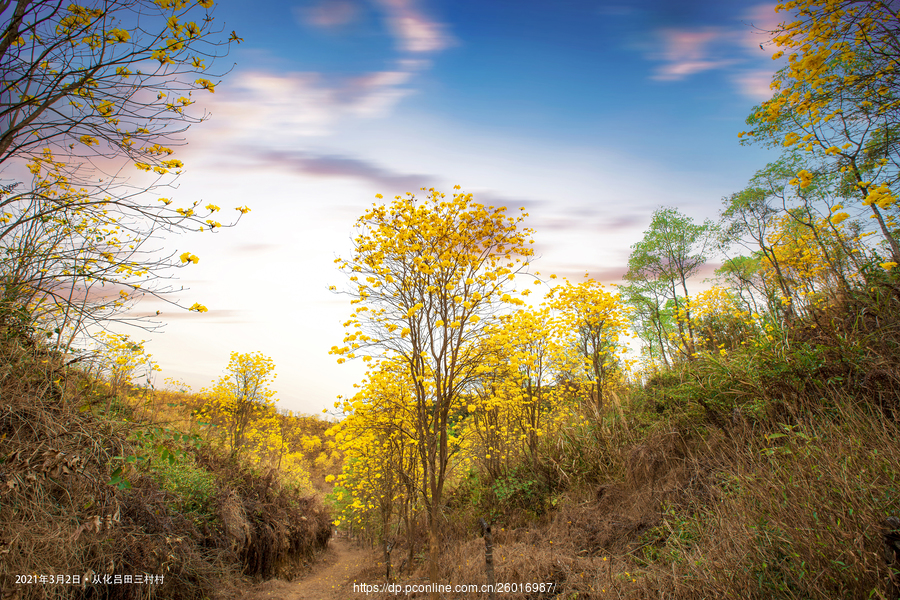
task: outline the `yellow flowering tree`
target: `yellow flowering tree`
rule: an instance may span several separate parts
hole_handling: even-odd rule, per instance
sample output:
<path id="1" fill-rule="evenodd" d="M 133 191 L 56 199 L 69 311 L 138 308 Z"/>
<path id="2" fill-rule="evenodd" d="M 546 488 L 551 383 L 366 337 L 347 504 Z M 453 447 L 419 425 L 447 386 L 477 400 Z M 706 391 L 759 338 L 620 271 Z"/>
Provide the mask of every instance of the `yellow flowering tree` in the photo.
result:
<path id="1" fill-rule="evenodd" d="M 572 338 L 571 343 L 578 351 L 582 359 L 582 367 L 577 372 L 578 380 L 584 382 L 597 415 L 603 410 L 607 398 L 620 381 L 620 359 L 625 349 L 620 339 L 628 327 L 626 309 L 618 294 L 612 294 L 603 289 L 603 285 L 592 279 L 576 284 L 566 281 L 552 289 L 549 295 L 551 299 L 550 305 L 561 313 L 563 321 Z"/>
<path id="2" fill-rule="evenodd" d="M 572 347 L 566 344 L 561 331 L 564 327 L 550 307 L 543 305 L 536 308 L 524 308 L 500 317 L 499 322 L 491 327 L 483 343 L 485 357 L 478 369 L 479 379 L 467 411 L 470 415 L 467 424 L 472 433 L 465 441 L 472 456 L 493 481 L 513 460 L 525 455 L 535 473 L 538 469 L 540 439 L 551 432 L 558 410 L 566 395 L 558 383 L 563 374 L 576 370 L 580 362 Z"/>
<path id="3" fill-rule="evenodd" d="M 430 576 L 437 581 L 441 515 L 451 453 L 451 416 L 463 403 L 481 360 L 480 340 L 485 333 L 486 319 L 507 306 L 523 303 L 509 289 L 516 274 L 525 271 L 533 253 L 530 247 L 531 230 L 518 228 L 525 215 L 507 216 L 505 208 L 476 204 L 471 194 L 457 192 L 450 198 L 431 188 L 424 199 L 397 196 L 391 204 L 374 206 L 358 220 L 352 258 L 336 260 L 350 278 L 355 314 L 345 325 L 347 329 L 343 346 L 331 348 L 341 361 L 360 355 L 365 359 L 386 355 L 403 363 L 413 387 L 415 436 L 423 472 L 423 494 L 429 525 Z"/>
<path id="4" fill-rule="evenodd" d="M 806 171 L 796 153 L 790 153 L 757 172 L 751 180 L 748 188 L 725 199 L 722 214 L 721 240 L 723 247 L 742 246 L 755 254 L 751 264 L 745 261 L 741 270 L 735 262 L 730 262 L 724 272 L 739 288 L 754 287 L 765 297 L 770 311 L 790 317 L 803 307 L 805 298 L 823 289 L 848 291 L 861 270 L 869 250 L 863 242 L 867 234 L 858 220 L 850 218 L 841 196 L 842 190 L 827 173 Z M 798 171 L 808 177 L 795 176 Z"/>
<path id="5" fill-rule="evenodd" d="M 197 415 L 216 424 L 222 431 L 221 437 L 232 458 L 237 457 L 248 445 L 261 446 L 261 450 L 270 452 L 276 449 L 275 443 L 264 434 L 272 429 L 268 424 L 275 418 L 275 392 L 268 387 L 276 377 L 274 361 L 258 352 L 244 353 L 232 352 L 225 374 L 216 381 L 211 389 L 200 391 L 206 401 Z M 282 448 L 278 445 L 279 454 Z"/>
<path id="6" fill-rule="evenodd" d="M 715 286 L 696 295 L 691 302 L 691 311 L 693 322 L 693 328 L 697 336 L 694 346 L 696 350 L 724 354 L 746 342 L 755 331 L 755 323 L 751 312 L 741 305 L 739 297 L 731 290 L 722 286 Z"/>
<path id="7" fill-rule="evenodd" d="M 811 161 L 842 178 L 847 196 L 871 212 L 895 262 L 900 261 L 900 243 L 886 216 L 897 212 L 897 197 L 894 192 L 899 178 L 900 153 L 894 140 L 900 114 L 900 97 L 898 93 L 898 63 L 900 51 L 895 25 L 900 15 L 898 7 L 888 2 L 844 0 L 791 0 L 777 5 L 776 10 L 786 14 L 786 18 L 772 34 L 771 42 L 778 48 L 772 58 L 779 59 L 787 54 L 788 64 L 776 73 L 772 80 L 773 97 L 760 105 L 748 119 L 749 130 L 739 134 L 746 144 L 756 141 L 805 152 Z M 814 175 L 807 170 L 797 170 L 797 185 L 805 188 Z"/>
<path id="8" fill-rule="evenodd" d="M 183 163 L 173 156 L 181 131 L 206 117 L 191 112 L 195 91 L 214 92 L 212 62 L 239 38 L 223 39 L 214 24 L 210 0 L 92 0 L 64 4 L 46 1 L 17 0 L 4 4 L 5 21 L 0 32 L 0 164 L 8 180 L 0 182 L 0 273 L 2 300 L 0 327 L 27 330 L 37 328 L 56 333 L 55 348 L 65 350 L 90 320 L 106 320 L 130 306 L 138 296 L 167 292 L 154 278 L 162 269 L 184 264 L 147 241 L 163 230 L 216 230 L 223 226 L 215 216 L 220 207 L 191 202 L 181 206 L 153 191 L 182 171 Z M 190 310 L 206 310 L 196 302 Z"/>
<path id="9" fill-rule="evenodd" d="M 96 363 L 100 374 L 110 387 L 108 400 L 106 409 L 107 413 L 111 410 L 113 401 L 121 396 L 128 388 L 137 384 L 141 378 L 150 387 L 153 372 L 161 371 L 159 367 L 152 359 L 152 355 L 146 353 L 144 346 L 145 340 L 138 342 L 132 340 L 129 335 L 100 332 L 95 338 L 97 345 L 97 354 L 99 359 Z"/>
<path id="10" fill-rule="evenodd" d="M 381 543 L 387 578 L 391 577 L 391 551 L 401 530 L 405 535 L 411 560 L 416 546 L 417 500 L 423 478 L 415 425 L 415 404 L 412 384 L 404 364 L 398 361 L 384 361 L 370 371 L 355 396 L 338 404 L 346 417 L 330 430 L 337 440 L 344 454 L 343 470 L 336 480 L 334 497 L 340 510 L 338 524 L 357 529 Z"/>
<path id="11" fill-rule="evenodd" d="M 221 39 L 212 14 L 213 0 L 89 0 L 65 4 L 43 0 L 15 0 L 2 5 L 7 20 L 0 33 L 0 72 L 4 73 L 0 89 L 0 164 L 40 157 L 48 146 L 63 150 L 74 159 L 111 158 L 126 155 L 143 170 L 160 173 L 180 168 L 180 162 L 172 158 L 168 144 L 177 140 L 172 136 L 204 118 L 185 110 L 195 102 L 191 93 L 197 90 L 214 91 L 208 64 L 239 38 Z"/>

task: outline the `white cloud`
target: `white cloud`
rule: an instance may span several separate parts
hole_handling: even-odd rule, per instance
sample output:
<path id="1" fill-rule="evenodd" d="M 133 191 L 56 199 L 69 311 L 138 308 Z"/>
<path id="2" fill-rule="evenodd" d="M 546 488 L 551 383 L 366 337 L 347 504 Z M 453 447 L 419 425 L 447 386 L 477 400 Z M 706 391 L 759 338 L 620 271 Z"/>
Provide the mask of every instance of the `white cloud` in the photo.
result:
<path id="1" fill-rule="evenodd" d="M 679 80 L 700 72 L 724 67 L 733 63 L 729 60 L 714 60 L 709 57 L 709 45 L 723 38 L 724 32 L 718 29 L 690 30 L 668 29 L 660 33 L 662 40 L 662 49 L 653 57 L 664 62 L 656 71 L 652 78 L 659 80 Z"/>
<path id="2" fill-rule="evenodd" d="M 447 48 L 455 42 L 454 38 L 448 33 L 445 25 L 429 18 L 416 7 L 414 0 L 374 0 L 385 12 L 388 25 L 395 37 L 399 49 L 406 52 L 417 53 L 436 52 Z"/>
<path id="3" fill-rule="evenodd" d="M 731 79 L 737 86 L 739 91 L 745 96 L 754 100 L 765 100 L 771 97 L 773 93 L 770 87 L 770 83 L 772 80 L 772 70 L 758 70 L 737 74 Z"/>
<path id="4" fill-rule="evenodd" d="M 256 71 L 235 74 L 229 80 L 227 92 L 207 99 L 206 108 L 216 116 L 211 125 L 205 128 L 202 142 L 222 143 L 223 136 L 230 142 L 251 140 L 256 144 L 330 135 L 344 122 L 354 119 L 372 119 L 387 117 L 404 98 L 414 93 L 413 78 L 431 67 L 433 61 L 418 56 L 443 50 L 455 42 L 444 24 L 428 17 L 417 7 L 414 0 L 372 0 L 382 12 L 399 50 L 408 54 L 395 57 L 393 70 L 370 72 L 351 77 L 330 76 L 315 72 L 276 73 Z M 324 1 L 310 8 L 295 8 L 295 16 L 306 24 L 324 28 L 339 27 L 357 18 L 361 7 L 353 0 Z"/>
<path id="5" fill-rule="evenodd" d="M 315 6 L 309 7 L 294 7 L 294 14 L 301 23 L 321 28 L 328 29 L 339 27 L 347 24 L 355 20 L 360 12 L 358 5 L 347 0 L 326 0 Z"/>
<path id="6" fill-rule="evenodd" d="M 731 71 L 728 76 L 738 92 L 751 100 L 758 101 L 772 97 L 769 85 L 774 69 L 743 67 L 751 61 L 760 66 L 765 65 L 771 54 L 760 49 L 760 45 L 769 39 L 765 32 L 774 30 L 780 21 L 780 15 L 774 12 L 774 5 L 762 4 L 752 8 L 743 19 L 741 28 L 667 29 L 659 32 L 659 45 L 656 52 L 647 54 L 649 59 L 662 62 L 651 75 L 652 79 L 663 81 L 679 81 L 701 72 L 742 66 Z"/>
<path id="7" fill-rule="evenodd" d="M 251 138 L 258 142 L 270 142 L 274 138 L 281 139 L 330 135 L 341 122 L 349 118 L 376 118 L 386 116 L 405 97 L 413 93 L 413 89 L 406 87 L 414 74 L 404 70 L 370 72 L 358 77 L 330 80 L 317 72 L 279 74 L 258 71 L 237 74 L 229 85 L 228 93 L 208 99 L 206 106 L 216 117 L 204 131 L 218 137 Z"/>

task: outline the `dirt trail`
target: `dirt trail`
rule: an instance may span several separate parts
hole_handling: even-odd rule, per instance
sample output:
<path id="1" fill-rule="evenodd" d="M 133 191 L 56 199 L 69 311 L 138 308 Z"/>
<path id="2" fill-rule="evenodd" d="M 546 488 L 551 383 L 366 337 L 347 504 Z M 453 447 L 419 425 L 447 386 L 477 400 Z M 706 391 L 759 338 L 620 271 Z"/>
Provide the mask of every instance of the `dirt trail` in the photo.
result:
<path id="1" fill-rule="evenodd" d="M 281 580 L 271 580 L 254 587 L 242 596 L 241 600 L 344 600 L 347 596 L 347 585 L 352 586 L 354 579 L 361 581 L 359 575 L 372 568 L 375 558 L 372 550 L 359 548 L 347 540 L 332 538 L 322 560 L 304 578 L 289 582 Z"/>

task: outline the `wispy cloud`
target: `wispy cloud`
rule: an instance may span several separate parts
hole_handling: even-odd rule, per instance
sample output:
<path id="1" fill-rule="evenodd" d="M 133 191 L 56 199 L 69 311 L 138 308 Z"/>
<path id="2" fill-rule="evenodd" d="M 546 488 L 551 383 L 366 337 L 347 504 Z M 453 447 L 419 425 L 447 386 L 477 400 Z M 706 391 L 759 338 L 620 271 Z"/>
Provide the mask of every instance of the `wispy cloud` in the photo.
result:
<path id="1" fill-rule="evenodd" d="M 585 280 L 586 273 L 589 278 L 604 283 L 616 282 L 621 281 L 628 269 L 626 266 L 608 266 L 590 265 L 564 264 L 550 270 L 559 277 L 567 279 L 573 283 L 579 283 Z"/>
<path id="2" fill-rule="evenodd" d="M 294 13 L 298 20 L 308 25 L 320 28 L 331 29 L 346 25 L 356 20 L 360 12 L 360 7 L 355 3 L 348 0 L 326 0 L 316 5 L 309 7 L 294 7 Z"/>
<path id="3" fill-rule="evenodd" d="M 214 124 L 220 136 L 251 138 L 269 143 L 276 139 L 331 135 L 342 122 L 353 119 L 373 119 L 387 117 L 403 99 L 416 92 L 413 78 L 433 66 L 429 56 L 456 43 L 447 25 L 429 17 L 419 8 L 415 0 L 372 0 L 382 13 L 388 30 L 395 40 L 399 54 L 385 59 L 393 63 L 394 69 L 370 72 L 348 77 L 315 72 L 274 73 L 263 71 L 249 71 L 229 80 L 227 93 L 207 99 L 207 107 L 216 117 Z M 306 8 L 295 8 L 296 17 L 307 25 L 331 29 L 338 28 L 357 19 L 362 7 L 355 0 L 334 0 Z"/>
<path id="4" fill-rule="evenodd" d="M 554 214 L 548 214 L 545 209 L 537 219 L 537 224 L 533 226 L 540 231 L 567 231 L 571 232 L 584 230 L 595 231 L 602 231 L 608 234 L 634 230 L 649 221 L 647 215 L 642 213 L 611 215 L 610 206 L 598 205 L 592 206 L 568 207 Z"/>
<path id="5" fill-rule="evenodd" d="M 245 137 L 270 142 L 274 136 L 280 139 L 330 135 L 342 121 L 354 118 L 370 119 L 386 116 L 402 99 L 415 91 L 407 85 L 413 75 L 412 71 L 399 68 L 397 70 L 373 72 L 350 78 L 335 79 L 313 72 L 280 74 L 263 72 L 246 72 L 235 78 L 227 93 L 209 100 L 206 105 L 215 118 L 208 129 L 228 137 Z"/>
<path id="6" fill-rule="evenodd" d="M 244 244 L 236 246 L 232 249 L 236 252 L 243 255 L 252 254 L 267 254 L 279 248 L 279 245 L 266 243 L 252 243 L 250 244 Z"/>
<path id="7" fill-rule="evenodd" d="M 414 0 L 375 0 L 376 4 L 384 10 L 387 24 L 394 36 L 398 47 L 401 51 L 413 53 L 425 53 L 436 52 L 447 48 L 456 42 L 450 34 L 446 25 L 430 18 L 421 11 Z"/>
<path id="8" fill-rule="evenodd" d="M 662 48 L 652 57 L 663 62 L 653 75 L 653 79 L 669 81 L 680 80 L 697 73 L 709 70 L 721 68 L 732 64 L 733 60 L 711 59 L 710 45 L 722 39 L 725 33 L 722 29 L 710 28 L 700 30 L 674 29 L 667 29 L 660 32 Z"/>
<path id="9" fill-rule="evenodd" d="M 770 87 L 772 79 L 772 72 L 769 70 L 760 70 L 756 71 L 749 71 L 736 74 L 731 78 L 743 95 L 755 100 L 765 100 L 771 97 L 773 92 Z"/>
<path id="10" fill-rule="evenodd" d="M 631 230 L 647 222 L 647 214 L 623 214 L 607 220 L 603 225 L 603 230 L 608 232 L 626 230 Z"/>
<path id="11" fill-rule="evenodd" d="M 164 323 L 179 320 L 187 320 L 213 322 L 220 324 L 245 324 L 251 322 L 244 311 L 223 309 L 210 309 L 206 312 L 202 314 L 174 308 L 167 310 L 162 310 L 158 316 L 153 312 L 142 313 L 135 311 L 134 316 L 138 318 L 155 318 Z"/>
<path id="12" fill-rule="evenodd" d="M 464 192 L 472 192 L 476 201 L 480 204 L 487 206 L 501 207 L 505 207 L 510 211 L 517 211 L 521 208 L 525 209 L 525 212 L 531 212 L 547 206 L 548 202 L 546 200 L 532 199 L 518 196 L 514 197 L 489 190 L 464 190 Z"/>
<path id="13" fill-rule="evenodd" d="M 722 267 L 722 263 L 717 261 L 715 262 L 707 262 L 700 266 L 693 278 L 702 280 L 714 278 L 716 270 Z"/>
<path id="14" fill-rule="evenodd" d="M 694 27 L 668 28 L 656 31 L 658 42 L 655 49 L 646 53 L 648 59 L 660 63 L 650 77 L 659 81 L 680 81 L 702 72 L 729 68 L 728 77 L 740 94 L 753 100 L 760 100 L 770 97 L 769 85 L 773 69 L 761 68 L 775 50 L 767 46 L 771 31 L 776 30 L 784 15 L 774 12 L 775 4 L 766 3 L 753 6 L 742 17 L 740 26 L 716 27 Z"/>
<path id="15" fill-rule="evenodd" d="M 447 25 L 432 18 L 423 11 L 416 0 L 371 0 L 382 14 L 384 22 L 395 41 L 397 49 L 403 52 L 416 54 L 438 52 L 456 43 L 455 39 L 450 33 Z M 323 0 L 317 4 L 309 7 L 298 7 L 294 9 L 295 16 L 302 24 L 322 29 L 338 29 L 357 20 L 362 12 L 359 0 Z"/>
<path id="16" fill-rule="evenodd" d="M 241 149 L 240 154 L 265 166 L 303 175 L 318 177 L 333 177 L 358 179 L 374 183 L 387 190 L 397 190 L 414 191 L 424 186 L 434 184 L 436 178 L 432 175 L 399 173 L 382 167 L 369 161 L 345 156 L 331 156 L 317 155 L 296 151 L 278 151 L 267 149 Z"/>

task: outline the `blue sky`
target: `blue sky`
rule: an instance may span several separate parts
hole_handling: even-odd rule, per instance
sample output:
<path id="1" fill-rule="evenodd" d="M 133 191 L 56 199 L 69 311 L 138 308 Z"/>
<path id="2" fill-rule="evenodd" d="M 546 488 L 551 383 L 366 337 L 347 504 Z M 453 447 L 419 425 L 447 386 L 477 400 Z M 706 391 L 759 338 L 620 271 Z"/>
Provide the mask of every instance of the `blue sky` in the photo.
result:
<path id="1" fill-rule="evenodd" d="M 178 252 L 191 251 L 202 259 L 181 272 L 187 305 L 199 300 L 211 309 L 206 315 L 167 313 L 166 334 L 153 334 L 149 347 L 167 377 L 179 377 L 198 389 L 223 372 L 230 351 L 260 351 L 276 360 L 281 406 L 310 413 L 332 405 L 336 394 L 349 394 L 362 373 L 360 365 L 337 365 L 327 350 L 342 339 L 341 323 L 351 313 L 348 299 L 328 293 L 327 286 L 343 282 L 332 261 L 349 253 L 353 223 L 379 192 L 388 197 L 432 186 L 447 192 L 457 183 L 481 203 L 528 209 L 539 256 L 534 269 L 580 279 L 586 271 L 603 282 L 615 282 L 624 272 L 630 245 L 639 240 L 657 206 L 675 206 L 696 219 L 715 218 L 723 196 L 739 190 L 773 155 L 765 149 L 740 147 L 737 135 L 752 107 L 768 96 L 768 83 L 775 68 L 765 36 L 752 27 L 771 28 L 779 21 L 772 4 L 753 2 L 678 2 L 662 0 L 579 2 L 357 0 L 220 2 L 214 15 L 226 32 L 235 29 L 245 41 L 215 66 L 234 66 L 204 103 L 212 118 L 190 130 L 180 156 L 187 164 L 176 197 L 228 206 L 248 205 L 253 209 L 236 228 L 213 235 L 185 236 L 172 241 Z"/>

